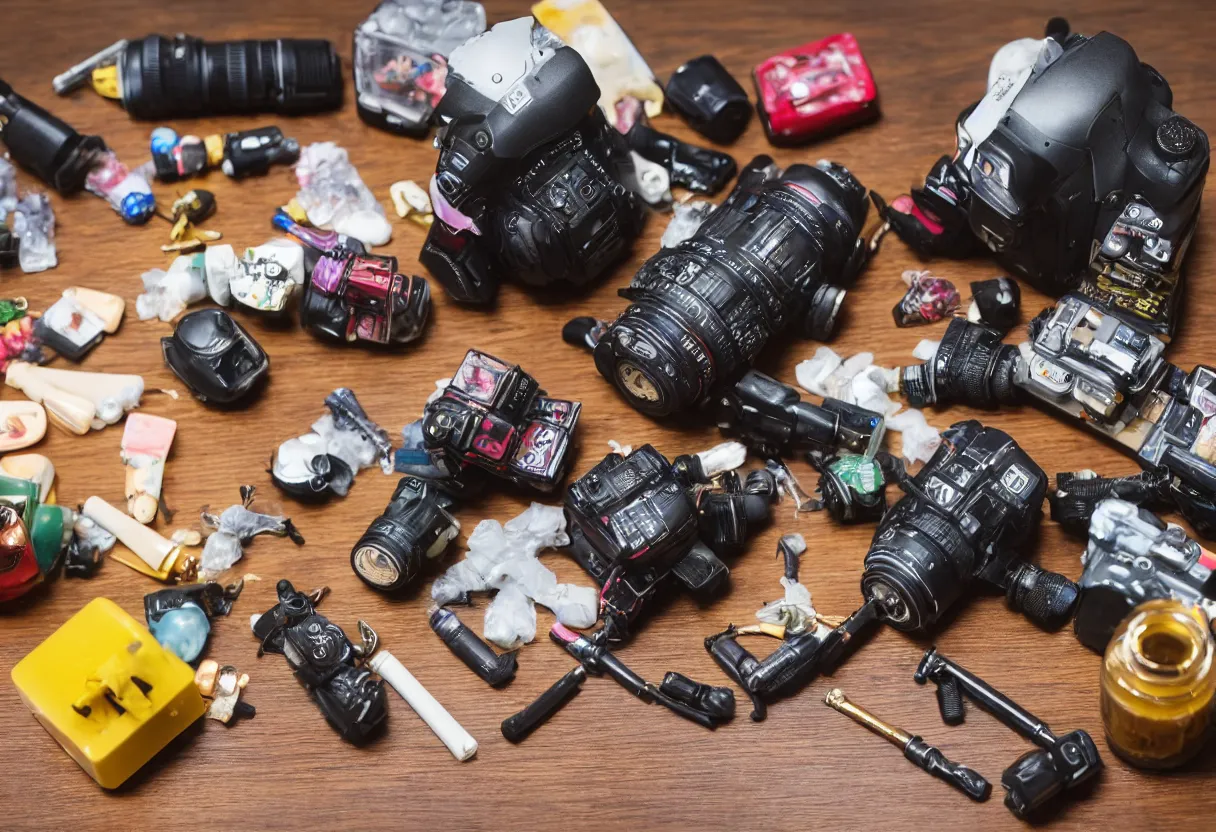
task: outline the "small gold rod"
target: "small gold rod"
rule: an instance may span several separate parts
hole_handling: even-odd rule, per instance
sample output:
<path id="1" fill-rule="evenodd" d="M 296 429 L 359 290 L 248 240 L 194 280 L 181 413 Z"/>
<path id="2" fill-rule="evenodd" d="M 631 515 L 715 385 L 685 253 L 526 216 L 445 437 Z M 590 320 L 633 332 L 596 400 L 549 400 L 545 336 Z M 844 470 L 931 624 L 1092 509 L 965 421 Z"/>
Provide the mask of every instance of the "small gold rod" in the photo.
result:
<path id="1" fill-rule="evenodd" d="M 825 700 L 825 704 L 848 716 L 858 723 L 868 728 L 875 733 L 886 738 L 893 744 L 903 748 L 911 741 L 911 735 L 877 718 L 867 711 L 848 700 L 840 689 L 834 688 L 827 693 Z"/>

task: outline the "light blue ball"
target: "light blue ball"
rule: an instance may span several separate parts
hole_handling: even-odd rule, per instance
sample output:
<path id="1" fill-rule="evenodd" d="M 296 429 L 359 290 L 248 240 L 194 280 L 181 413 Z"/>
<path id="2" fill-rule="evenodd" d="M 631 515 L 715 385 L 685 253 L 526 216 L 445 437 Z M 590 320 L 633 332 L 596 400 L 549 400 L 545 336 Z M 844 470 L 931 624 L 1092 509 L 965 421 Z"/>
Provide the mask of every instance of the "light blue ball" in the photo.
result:
<path id="1" fill-rule="evenodd" d="M 192 663 L 201 655 L 209 635 L 210 625 L 208 617 L 200 607 L 194 604 L 187 604 L 179 608 L 167 612 L 157 621 L 151 624 L 150 631 L 160 644 L 187 663 Z"/>

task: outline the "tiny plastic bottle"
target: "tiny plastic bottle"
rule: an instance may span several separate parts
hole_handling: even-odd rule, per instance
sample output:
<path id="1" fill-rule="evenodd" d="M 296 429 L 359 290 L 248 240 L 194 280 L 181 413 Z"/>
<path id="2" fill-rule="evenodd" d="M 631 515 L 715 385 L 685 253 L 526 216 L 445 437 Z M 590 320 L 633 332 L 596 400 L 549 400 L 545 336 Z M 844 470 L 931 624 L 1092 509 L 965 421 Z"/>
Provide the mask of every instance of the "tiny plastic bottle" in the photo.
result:
<path id="1" fill-rule="evenodd" d="M 1175 768 L 1195 754 L 1207 739 L 1212 718 L 1213 697 L 1216 692 L 1216 669 L 1213 662 L 1214 640 L 1204 613 L 1175 599 L 1155 599 L 1137 606 L 1117 629 L 1105 653 L 1101 682 L 1101 709 L 1108 744 L 1122 758 L 1136 767 L 1158 769 Z"/>

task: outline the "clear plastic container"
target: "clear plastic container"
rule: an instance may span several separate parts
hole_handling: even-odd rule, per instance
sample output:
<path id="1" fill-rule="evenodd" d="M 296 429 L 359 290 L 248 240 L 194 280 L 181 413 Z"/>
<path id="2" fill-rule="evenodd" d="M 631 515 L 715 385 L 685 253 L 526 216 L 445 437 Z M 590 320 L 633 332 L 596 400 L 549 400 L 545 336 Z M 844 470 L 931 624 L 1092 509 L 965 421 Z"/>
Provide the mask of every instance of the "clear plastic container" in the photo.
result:
<path id="1" fill-rule="evenodd" d="M 433 111 L 446 90 L 447 65 L 446 56 L 467 39 L 485 31 L 485 12 L 480 3 L 463 0 L 384 0 L 355 31 L 354 74 L 358 110 L 363 118 L 374 125 L 393 132 L 416 135 L 426 132 Z"/>
<path id="2" fill-rule="evenodd" d="M 1214 640 L 1204 613 L 1175 599 L 1157 599 L 1140 604 L 1118 627 L 1105 653 L 1101 683 L 1101 711 L 1109 745 L 1122 758 L 1136 767 L 1162 769 L 1180 766 L 1200 749 L 1210 734 L 1213 699 L 1216 688 L 1216 670 L 1213 666 Z"/>

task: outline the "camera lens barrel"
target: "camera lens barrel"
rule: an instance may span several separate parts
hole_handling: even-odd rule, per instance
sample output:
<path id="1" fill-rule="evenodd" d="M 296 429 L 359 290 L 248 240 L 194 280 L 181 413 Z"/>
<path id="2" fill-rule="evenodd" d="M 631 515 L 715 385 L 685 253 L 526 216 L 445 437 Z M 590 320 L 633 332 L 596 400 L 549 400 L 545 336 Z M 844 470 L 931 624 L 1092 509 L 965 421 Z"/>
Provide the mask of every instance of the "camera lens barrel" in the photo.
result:
<path id="1" fill-rule="evenodd" d="M 343 87 L 339 59 L 330 41 L 293 39 L 232 41 L 207 43 L 198 38 L 180 35 L 172 39 L 154 34 L 130 43 L 118 58 L 119 82 L 123 104 L 134 118 L 157 119 L 203 116 L 227 113 L 266 112 L 289 114 L 315 112 L 335 108 L 341 105 Z"/>
<path id="2" fill-rule="evenodd" d="M 704 404 L 720 387 L 741 377 L 772 338 L 789 330 L 824 338 L 831 332 L 844 292 L 830 285 L 850 279 L 866 207 L 864 187 L 839 165 L 793 166 L 782 175 L 759 179 L 749 174 L 752 162 L 733 193 L 708 219 L 694 236 L 675 248 L 662 250 L 645 263 L 622 295 L 633 302 L 601 337 L 595 351 L 596 368 L 621 391 L 632 406 L 653 416 L 664 416 Z"/>
<path id="3" fill-rule="evenodd" d="M 0 139 L 7 148 L 12 159 L 62 195 L 69 195 L 80 190 L 97 154 L 107 148 L 100 137 L 83 135 L 62 120 L 12 90 L 8 84 L 0 79 Z"/>

